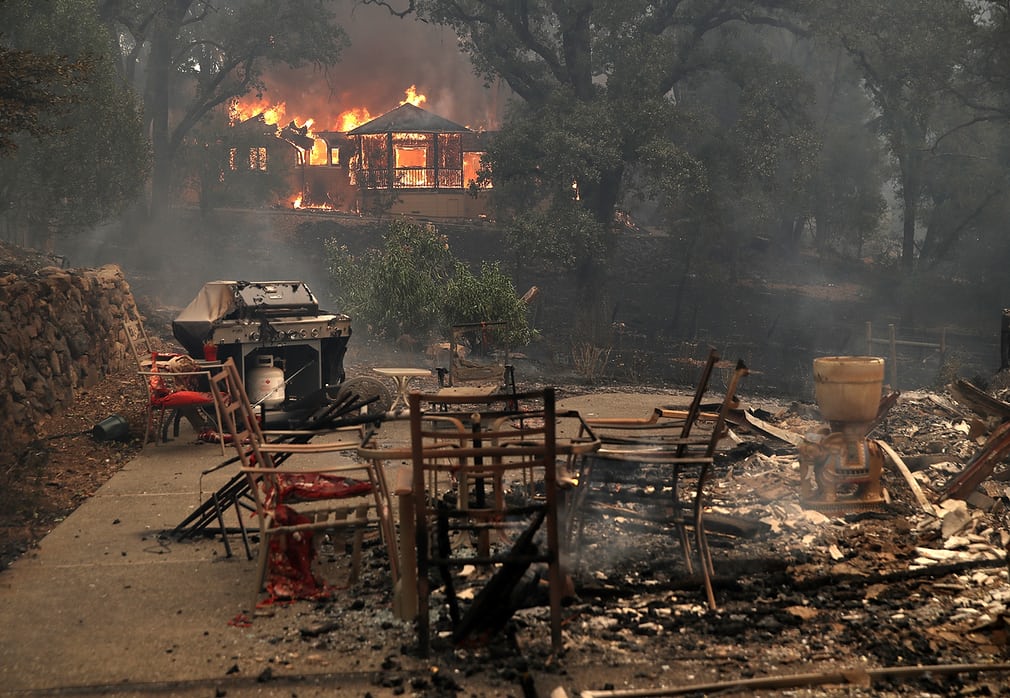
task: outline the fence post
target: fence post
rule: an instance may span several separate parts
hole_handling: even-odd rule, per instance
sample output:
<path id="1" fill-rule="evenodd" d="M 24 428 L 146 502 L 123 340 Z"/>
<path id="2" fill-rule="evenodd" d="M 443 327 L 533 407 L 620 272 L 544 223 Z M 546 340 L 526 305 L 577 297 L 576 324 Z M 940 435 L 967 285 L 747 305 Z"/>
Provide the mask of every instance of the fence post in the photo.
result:
<path id="1" fill-rule="evenodd" d="M 1001 360 L 1000 371 L 1010 369 L 1010 309 L 1006 308 L 1002 310 L 1001 330 L 1000 334 L 1001 340 Z"/>
<path id="2" fill-rule="evenodd" d="M 896 341 L 895 324 L 889 324 L 890 355 L 891 369 L 891 381 L 893 390 L 897 390 L 898 381 L 897 378 L 897 364 Z"/>

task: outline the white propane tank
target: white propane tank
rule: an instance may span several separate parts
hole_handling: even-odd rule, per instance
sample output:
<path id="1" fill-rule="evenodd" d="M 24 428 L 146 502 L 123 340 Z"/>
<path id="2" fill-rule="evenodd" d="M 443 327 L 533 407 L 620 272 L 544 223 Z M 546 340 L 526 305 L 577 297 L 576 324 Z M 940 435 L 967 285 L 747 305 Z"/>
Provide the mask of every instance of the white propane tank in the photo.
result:
<path id="1" fill-rule="evenodd" d="M 260 404 L 269 410 L 281 406 L 285 399 L 284 371 L 274 365 L 274 357 L 270 355 L 257 355 L 257 366 L 248 372 L 247 381 L 247 390 L 250 401 L 254 406 Z"/>

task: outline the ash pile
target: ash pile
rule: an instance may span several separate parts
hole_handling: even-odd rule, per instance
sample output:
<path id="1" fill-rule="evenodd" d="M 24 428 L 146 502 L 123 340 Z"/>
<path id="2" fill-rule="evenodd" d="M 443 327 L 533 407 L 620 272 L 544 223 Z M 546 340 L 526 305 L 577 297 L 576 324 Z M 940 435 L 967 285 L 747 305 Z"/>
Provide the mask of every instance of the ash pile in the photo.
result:
<path id="1" fill-rule="evenodd" d="M 1010 673 L 970 673 L 980 663 L 998 664 L 1007 652 L 1010 469 L 1002 461 L 1010 452 L 1010 407 L 998 376 L 988 392 L 963 380 L 940 392 L 908 392 L 885 397 L 865 439 L 886 449 L 876 485 L 853 485 L 832 507 L 810 491 L 804 453 L 826 430 L 818 405 L 801 403 L 760 408 L 743 405 L 730 418 L 733 446 L 719 453 L 709 483 L 707 524 L 719 609 L 707 607 L 696 576 L 687 575 L 674 537 L 640 527 L 635 517 L 605 513 L 587 524 L 583 563 L 577 571 L 578 602 L 570 610 L 571 661 L 637 666 L 639 675 L 594 686 L 599 689 L 628 684 L 655 688 L 670 683 L 671 671 L 687 672 L 692 682 L 819 673 L 826 677 L 839 668 L 951 666 L 951 674 L 922 672 L 910 677 L 884 679 L 888 695 L 1002 695 L 1010 683 Z M 880 695 L 880 681 L 871 688 L 865 673 L 867 695 Z"/>
<path id="2" fill-rule="evenodd" d="M 484 646 L 454 647 L 439 588 L 432 592 L 433 626 L 443 631 L 430 659 L 411 655 L 416 642 L 411 623 L 375 611 L 369 595 L 388 594 L 381 545 L 375 540 L 362 584 L 350 609 L 345 598 L 309 611 L 272 647 L 297 658 L 309 648 L 338 646 L 367 638 L 386 657 L 380 683 L 422 695 L 520 695 L 584 696 L 733 694 L 749 681 L 772 680 L 780 687 L 804 686 L 808 692 L 789 695 L 904 696 L 1005 695 L 1010 683 L 1005 664 L 1010 597 L 1007 563 L 1010 471 L 1002 461 L 1010 451 L 1010 404 L 997 379 L 986 391 L 962 380 L 943 391 L 921 391 L 885 396 L 864 440 L 886 446 L 878 483 L 837 484 L 839 504 L 825 507 L 826 492 L 809 488 L 811 465 L 803 463 L 805 450 L 831 430 L 817 404 L 741 400 L 728 419 L 729 429 L 708 481 L 706 518 L 717 608 L 710 608 L 698 573 L 688 574 L 678 539 L 668 529 L 646 526 L 634 514 L 638 490 L 629 489 L 622 510 L 600 510 L 585 520 L 579 565 L 571 567 L 573 585 L 564 609 L 564 656 L 554 654 L 543 590 L 523 583 L 507 600 L 515 609 L 505 629 Z M 486 580 L 474 574 L 471 589 L 457 589 L 463 601 L 473 598 Z"/>

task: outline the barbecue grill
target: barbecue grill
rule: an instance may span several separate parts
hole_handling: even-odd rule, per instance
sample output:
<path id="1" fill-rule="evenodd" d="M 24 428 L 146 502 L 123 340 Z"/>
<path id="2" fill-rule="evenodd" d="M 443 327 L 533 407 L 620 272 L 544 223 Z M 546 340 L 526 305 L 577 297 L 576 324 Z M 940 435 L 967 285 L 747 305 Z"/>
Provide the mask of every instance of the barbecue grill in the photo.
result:
<path id="1" fill-rule="evenodd" d="M 347 315 L 321 310 L 315 296 L 306 284 L 300 281 L 214 281 L 205 284 L 199 293 L 172 323 L 174 336 L 192 357 L 201 359 L 212 353 L 221 361 L 231 357 L 239 368 L 248 391 L 252 394 L 262 391 L 262 381 L 254 386 L 252 381 L 266 364 L 279 373 L 276 388 L 261 394 L 262 408 L 271 411 L 287 412 L 313 408 L 326 399 L 325 388 L 343 383 L 345 376 L 343 361 L 351 332 L 350 319 Z"/>

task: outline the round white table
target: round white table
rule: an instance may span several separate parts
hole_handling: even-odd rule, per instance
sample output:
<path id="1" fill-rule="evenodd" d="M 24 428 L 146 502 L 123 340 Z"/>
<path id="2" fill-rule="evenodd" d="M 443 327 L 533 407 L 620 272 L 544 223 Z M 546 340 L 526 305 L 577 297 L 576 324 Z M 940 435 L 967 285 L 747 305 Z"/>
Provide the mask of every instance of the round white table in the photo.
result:
<path id="1" fill-rule="evenodd" d="M 391 412 L 400 408 L 402 409 L 407 407 L 407 395 L 410 379 L 421 377 L 431 377 L 431 371 L 427 369 L 403 367 L 381 367 L 372 369 L 377 374 L 392 378 L 396 385 L 396 394 L 390 408 Z"/>

